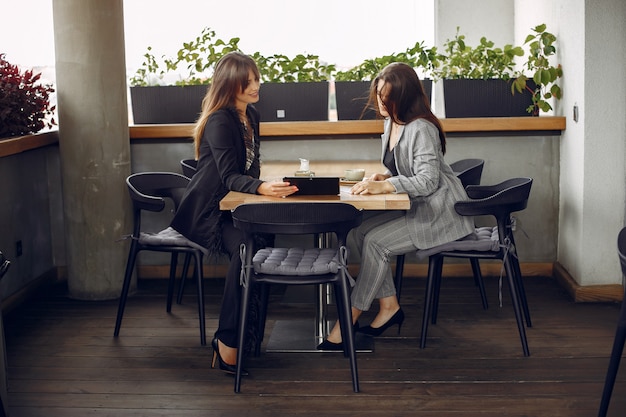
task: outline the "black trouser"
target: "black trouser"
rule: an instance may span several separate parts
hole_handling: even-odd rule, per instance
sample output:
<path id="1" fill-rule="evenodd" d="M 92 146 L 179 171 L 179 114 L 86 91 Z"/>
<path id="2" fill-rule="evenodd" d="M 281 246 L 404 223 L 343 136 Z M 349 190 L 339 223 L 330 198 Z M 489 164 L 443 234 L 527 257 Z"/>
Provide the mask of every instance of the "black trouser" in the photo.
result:
<path id="1" fill-rule="evenodd" d="M 214 336 L 227 346 L 232 347 L 239 347 L 237 330 L 239 321 L 241 295 L 240 276 L 241 270 L 240 245 L 245 242 L 244 233 L 234 227 L 231 219 L 223 221 L 222 230 L 222 245 L 230 259 L 228 270 L 226 276 L 218 327 Z M 259 293 L 256 287 L 251 296 L 250 316 L 248 322 L 247 343 L 245 348 L 253 346 L 257 335 L 257 318 L 259 302 Z M 273 237 L 269 235 L 258 236 L 256 244 L 262 246 L 273 245 Z"/>
<path id="2" fill-rule="evenodd" d="M 232 221 L 224 221 L 222 228 L 222 244 L 230 259 L 228 270 L 226 275 L 218 328 L 215 335 L 221 342 L 230 347 L 238 347 L 237 332 L 240 310 L 240 305 L 241 293 L 240 282 L 241 262 L 239 253 L 241 244 L 246 242 L 243 232 L 233 226 Z"/>

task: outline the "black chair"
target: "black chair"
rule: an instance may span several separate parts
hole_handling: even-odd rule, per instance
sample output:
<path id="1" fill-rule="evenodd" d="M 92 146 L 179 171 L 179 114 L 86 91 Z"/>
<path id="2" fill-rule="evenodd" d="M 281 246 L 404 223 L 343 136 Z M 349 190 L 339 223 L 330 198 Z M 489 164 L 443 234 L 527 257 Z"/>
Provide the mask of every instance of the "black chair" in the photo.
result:
<path id="1" fill-rule="evenodd" d="M 436 323 L 444 257 L 476 259 L 501 259 L 506 274 L 524 355 L 529 356 L 529 352 L 524 323 L 524 316 L 528 326 L 532 327 L 513 233 L 511 213 L 526 209 L 533 179 L 527 178 L 513 178 L 499 184 L 490 186 L 468 186 L 466 190 L 470 199 L 455 203 L 455 211 L 464 216 L 494 216 L 497 226 L 476 228 L 475 233 L 466 238 L 438 246 L 430 249 L 417 251 L 418 258 L 428 257 L 429 261 L 422 326 L 420 347 L 425 348 L 429 320 Z"/>
<path id="2" fill-rule="evenodd" d="M 482 159 L 470 158 L 452 162 L 450 166 L 456 175 L 461 181 L 464 188 L 470 185 L 479 185 L 480 183 L 485 161 Z M 471 264 L 474 277 L 475 283 L 479 288 L 484 309 L 488 309 L 488 303 L 482 279 L 480 279 L 480 267 L 477 259 L 470 259 Z M 405 255 L 398 255 L 396 258 L 396 265 L 394 281 L 398 301 L 400 300 L 402 284 L 404 261 L 405 263 Z"/>
<path id="3" fill-rule="evenodd" d="M 360 224 L 362 220 L 362 212 L 351 205 L 343 203 L 302 203 L 283 202 L 241 205 L 232 211 L 233 224 L 246 234 L 246 244 L 242 246 L 242 298 L 239 331 L 239 346 L 245 346 L 246 329 L 248 318 L 250 296 L 256 283 L 263 284 L 261 293 L 262 297 L 259 325 L 260 334 L 256 342 L 255 352 L 259 352 L 263 336 L 267 311 L 268 289 L 269 284 L 300 285 L 310 285 L 333 284 L 342 336 L 344 343 L 344 354 L 349 357 L 351 368 L 354 393 L 359 390 L 350 297 L 350 279 L 346 264 L 347 258 L 346 239 L 349 231 Z M 309 249 L 289 248 L 255 248 L 255 235 L 261 233 L 288 235 L 304 235 L 335 234 L 337 239 L 337 248 L 313 248 Z M 235 392 L 240 392 L 243 349 L 238 349 L 235 383 Z"/>
<path id="4" fill-rule="evenodd" d="M 606 417 L 614 385 L 626 339 L 626 289 L 624 295 L 622 302 L 615 335 L 609 364 L 606 376 L 600 407 L 598 414 L 599 417 Z M 617 246 L 622 275 L 626 275 L 626 227 L 619 232 L 617 240 Z"/>
<path id="5" fill-rule="evenodd" d="M 167 298 L 167 313 L 171 312 L 172 298 L 176 275 L 178 255 L 182 253 L 192 256 L 195 261 L 194 273 L 197 284 L 197 297 L 201 344 L 206 345 L 202 263 L 207 250 L 190 241 L 172 228 L 168 228 L 158 233 L 147 233 L 142 231 L 141 224 L 141 211 L 162 212 L 166 206 L 166 198 L 171 200 L 176 211 L 190 179 L 185 176 L 177 173 L 159 172 L 134 173 L 128 177 L 126 181 L 133 206 L 133 219 L 134 223 L 131 243 L 118 310 L 114 334 L 117 338 L 119 333 L 137 254 L 141 251 L 171 252 L 170 273 Z"/>
<path id="6" fill-rule="evenodd" d="M 199 162 L 195 159 L 184 159 L 180 161 L 180 163 L 183 174 L 189 178 L 192 178 L 193 176 L 197 171 L 197 162 Z"/>
<path id="7" fill-rule="evenodd" d="M 181 304 L 183 299 L 184 291 L 185 286 L 191 260 L 191 254 L 186 254 L 184 259 L 182 272 L 177 299 L 177 304 Z M 193 177 L 197 171 L 197 159 L 182 159 L 180 163 L 183 175 L 189 178 Z"/>

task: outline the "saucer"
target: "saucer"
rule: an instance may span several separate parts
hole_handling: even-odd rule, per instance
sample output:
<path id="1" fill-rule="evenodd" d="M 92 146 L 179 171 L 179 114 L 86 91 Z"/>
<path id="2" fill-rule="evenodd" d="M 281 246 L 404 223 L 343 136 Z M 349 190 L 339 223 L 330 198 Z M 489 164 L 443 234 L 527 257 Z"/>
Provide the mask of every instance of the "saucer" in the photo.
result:
<path id="1" fill-rule="evenodd" d="M 353 185 L 359 182 L 361 181 L 352 180 L 348 180 L 344 178 L 340 178 L 340 183 L 343 185 Z"/>

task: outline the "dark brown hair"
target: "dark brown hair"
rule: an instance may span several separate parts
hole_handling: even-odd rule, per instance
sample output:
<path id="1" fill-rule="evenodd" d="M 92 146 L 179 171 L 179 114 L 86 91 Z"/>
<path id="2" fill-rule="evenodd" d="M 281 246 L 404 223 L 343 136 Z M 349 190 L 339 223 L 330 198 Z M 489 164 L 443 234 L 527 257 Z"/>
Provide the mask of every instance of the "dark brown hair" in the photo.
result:
<path id="1" fill-rule="evenodd" d="M 255 61 L 250 57 L 240 52 L 235 51 L 227 54 L 220 59 L 216 65 L 210 86 L 202 102 L 202 112 L 196 124 L 193 135 L 195 147 L 196 158 L 199 158 L 199 149 L 205 126 L 210 115 L 214 112 L 224 108 L 235 107 L 236 96 L 248 87 L 249 81 L 249 72 L 252 71 L 258 81 L 260 74 Z"/>
<path id="2" fill-rule="evenodd" d="M 425 93 L 423 86 L 414 69 L 405 63 L 396 62 L 386 66 L 371 83 L 368 106 L 376 109 L 380 115 L 376 100 L 379 96 L 392 121 L 403 125 L 420 118 L 427 120 L 437 127 L 441 144 L 442 152 L 446 153 L 446 140 L 445 133 L 438 118 L 432 112 L 429 100 Z M 384 83 L 382 91 L 378 91 L 378 84 L 381 79 Z"/>

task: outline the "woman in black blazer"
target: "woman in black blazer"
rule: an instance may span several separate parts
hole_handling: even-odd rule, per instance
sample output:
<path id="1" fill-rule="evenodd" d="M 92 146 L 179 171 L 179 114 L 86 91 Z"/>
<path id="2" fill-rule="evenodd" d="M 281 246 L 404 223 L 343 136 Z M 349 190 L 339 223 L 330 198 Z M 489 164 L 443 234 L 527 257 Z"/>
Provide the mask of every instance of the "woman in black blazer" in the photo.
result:
<path id="1" fill-rule="evenodd" d="M 228 373 L 234 373 L 237 348 L 237 326 L 239 317 L 240 301 L 239 277 L 241 265 L 239 257 L 239 245 L 244 242 L 243 233 L 233 227 L 230 212 L 219 210 L 219 201 L 230 191 L 235 191 L 281 197 L 294 193 L 298 189 L 285 182 L 265 182 L 260 180 L 259 143 L 259 115 L 251 104 L 259 101 L 260 75 L 254 59 L 239 52 L 230 52 L 218 62 L 209 88 L 202 104 L 202 112 L 196 124 L 194 132 L 195 156 L 198 161 L 197 172 L 192 178 L 171 225 L 175 229 L 189 239 L 205 247 L 213 254 L 225 253 L 230 257 L 218 327 L 213 342 L 214 352 L 212 366 L 218 361 L 220 369 Z"/>

